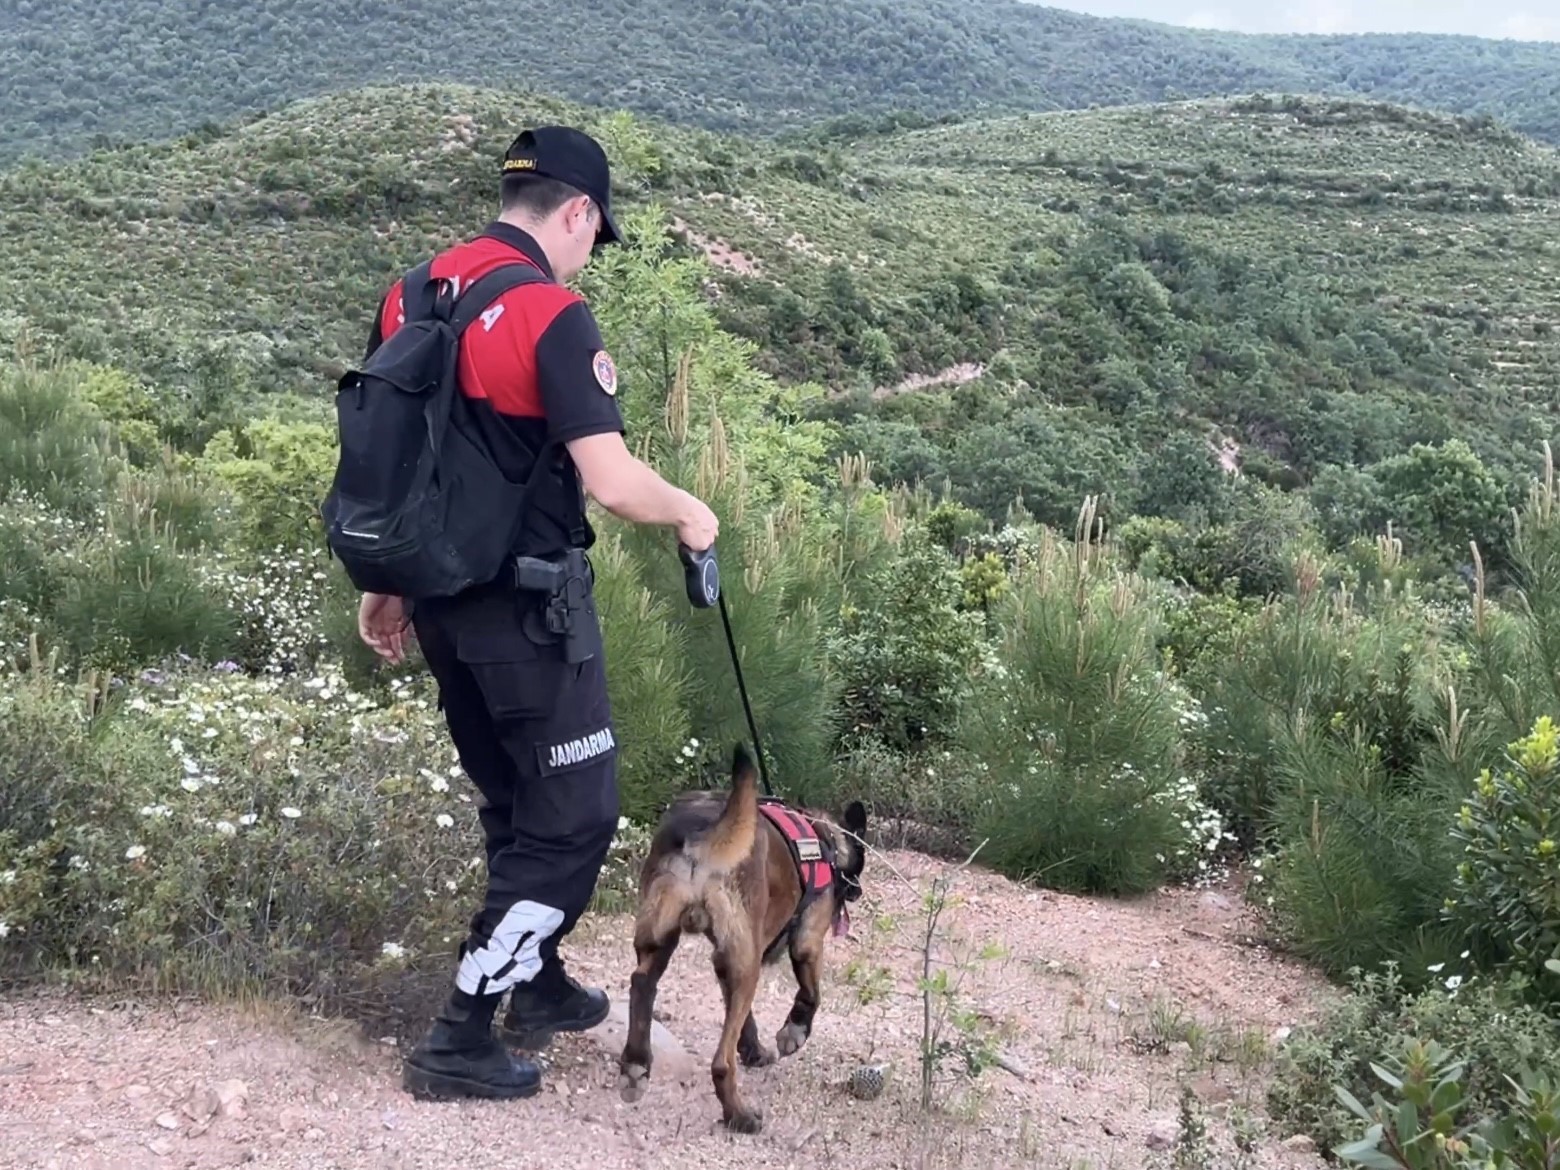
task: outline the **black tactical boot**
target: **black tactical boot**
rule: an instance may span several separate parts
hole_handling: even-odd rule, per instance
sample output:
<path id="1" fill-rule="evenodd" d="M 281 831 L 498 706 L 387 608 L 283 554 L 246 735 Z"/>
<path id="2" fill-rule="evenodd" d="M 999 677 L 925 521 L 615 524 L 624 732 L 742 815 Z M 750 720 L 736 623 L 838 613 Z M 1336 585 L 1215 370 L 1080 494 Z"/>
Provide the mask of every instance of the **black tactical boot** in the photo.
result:
<path id="1" fill-rule="evenodd" d="M 544 967 L 532 981 L 516 985 L 511 992 L 508 1008 L 497 1029 L 502 1039 L 518 1048 L 534 1051 L 546 1046 L 556 1032 L 581 1032 L 595 1027 L 607 1018 L 610 1008 L 609 998 L 603 990 L 582 987 L 565 973 L 561 960 L 555 960 Z"/>
<path id="2" fill-rule="evenodd" d="M 422 1043 L 404 1061 L 403 1086 L 415 1096 L 427 1098 L 471 1097 L 509 1099 L 528 1097 L 540 1090 L 541 1072 L 534 1062 L 514 1058 L 492 1035 L 492 1020 L 501 995 L 476 997 L 456 989 Z"/>

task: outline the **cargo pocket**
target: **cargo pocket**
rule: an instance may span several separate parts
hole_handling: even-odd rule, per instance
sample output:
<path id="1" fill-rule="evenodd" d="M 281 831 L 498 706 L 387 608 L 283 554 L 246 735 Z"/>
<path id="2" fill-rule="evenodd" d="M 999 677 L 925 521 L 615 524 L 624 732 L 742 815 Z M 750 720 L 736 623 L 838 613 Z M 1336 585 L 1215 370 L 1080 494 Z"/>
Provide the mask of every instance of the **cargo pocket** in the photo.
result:
<path id="1" fill-rule="evenodd" d="M 513 621 L 502 623 L 474 623 L 461 630 L 455 639 L 457 657 L 471 671 L 494 723 L 511 723 L 517 720 L 551 722 L 571 688 L 570 684 L 579 667 L 565 664 L 561 645 L 538 645 Z"/>

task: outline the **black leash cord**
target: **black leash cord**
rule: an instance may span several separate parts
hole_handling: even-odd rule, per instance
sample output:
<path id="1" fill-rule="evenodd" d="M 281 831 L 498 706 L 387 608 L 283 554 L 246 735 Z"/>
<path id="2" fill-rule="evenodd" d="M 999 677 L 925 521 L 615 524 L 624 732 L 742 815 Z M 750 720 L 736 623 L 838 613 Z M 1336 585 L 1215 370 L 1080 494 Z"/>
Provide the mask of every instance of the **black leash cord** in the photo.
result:
<path id="1" fill-rule="evenodd" d="M 761 778 L 766 795 L 773 795 L 768 776 L 764 753 L 760 741 L 741 667 L 723 591 L 718 598 L 719 608 L 738 686 L 749 728 L 753 737 Z"/>

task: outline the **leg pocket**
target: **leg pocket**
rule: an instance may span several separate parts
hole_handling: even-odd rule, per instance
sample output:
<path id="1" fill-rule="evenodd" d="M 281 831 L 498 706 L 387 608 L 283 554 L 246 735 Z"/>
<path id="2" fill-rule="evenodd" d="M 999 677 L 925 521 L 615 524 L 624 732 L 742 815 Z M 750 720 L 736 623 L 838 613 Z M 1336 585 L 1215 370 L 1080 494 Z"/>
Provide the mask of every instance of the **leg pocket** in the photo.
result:
<path id="1" fill-rule="evenodd" d="M 490 716 L 499 725 L 518 720 L 552 722 L 580 669 L 564 662 L 561 646 L 536 644 L 516 625 L 496 626 L 465 628 L 457 639 L 457 655 L 474 676 Z"/>

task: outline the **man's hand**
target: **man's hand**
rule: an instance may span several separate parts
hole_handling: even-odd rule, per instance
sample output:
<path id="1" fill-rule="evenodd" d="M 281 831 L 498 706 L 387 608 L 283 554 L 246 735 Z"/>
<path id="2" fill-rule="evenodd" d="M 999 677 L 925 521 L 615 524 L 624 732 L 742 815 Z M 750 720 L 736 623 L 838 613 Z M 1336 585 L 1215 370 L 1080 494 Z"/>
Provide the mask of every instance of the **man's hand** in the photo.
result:
<path id="1" fill-rule="evenodd" d="M 690 494 L 688 498 L 688 514 L 679 520 L 676 527 L 679 542 L 698 553 L 710 548 L 715 542 L 719 527 L 718 519 L 708 506 Z"/>
<path id="2" fill-rule="evenodd" d="M 401 597 L 371 593 L 365 593 L 360 603 L 358 622 L 358 629 L 361 639 L 383 658 L 397 664 L 403 660 L 405 632 L 409 623 Z"/>

